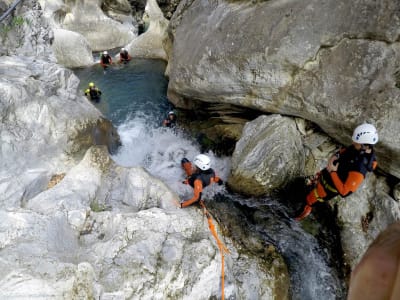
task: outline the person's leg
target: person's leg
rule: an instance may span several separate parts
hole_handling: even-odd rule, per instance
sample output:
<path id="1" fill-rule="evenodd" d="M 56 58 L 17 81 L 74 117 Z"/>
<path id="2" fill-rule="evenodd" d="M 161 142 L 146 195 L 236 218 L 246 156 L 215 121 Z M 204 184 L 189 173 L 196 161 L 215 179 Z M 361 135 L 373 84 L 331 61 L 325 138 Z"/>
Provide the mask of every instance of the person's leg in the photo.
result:
<path id="1" fill-rule="evenodd" d="M 316 187 L 310 191 L 308 195 L 306 197 L 306 204 L 301 214 L 295 218 L 298 222 L 299 221 L 305 218 L 311 213 L 312 209 L 312 205 L 321 199 L 322 199 L 327 196 L 327 195 L 324 189 L 320 183 L 318 182 Z"/>

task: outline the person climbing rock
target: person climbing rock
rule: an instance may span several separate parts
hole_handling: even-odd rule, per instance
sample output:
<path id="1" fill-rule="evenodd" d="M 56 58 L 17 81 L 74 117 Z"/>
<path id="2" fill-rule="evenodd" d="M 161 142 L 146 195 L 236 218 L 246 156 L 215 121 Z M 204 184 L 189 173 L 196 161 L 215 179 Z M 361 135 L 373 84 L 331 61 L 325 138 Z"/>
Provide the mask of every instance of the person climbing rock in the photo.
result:
<path id="1" fill-rule="evenodd" d="M 164 119 L 162 125 L 165 127 L 175 127 L 176 125 L 177 118 L 176 114 L 172 111 L 171 110 L 168 114 L 166 119 Z"/>
<path id="2" fill-rule="evenodd" d="M 100 97 L 102 93 L 95 85 L 93 82 L 90 82 L 88 87 L 85 91 L 85 94 L 89 100 L 96 102 L 98 102 L 100 101 Z"/>
<path id="3" fill-rule="evenodd" d="M 201 201 L 202 193 L 203 189 L 213 183 L 223 184 L 223 181 L 216 175 L 214 171 L 211 167 L 211 161 L 208 155 L 200 154 L 195 157 L 193 164 L 186 158 L 182 158 L 181 165 L 185 172 L 187 176 L 186 180 L 182 183 L 189 184 L 194 190 L 194 196 L 190 199 L 185 201 L 180 204 L 182 208 L 192 205 L 196 202 Z"/>
<path id="4" fill-rule="evenodd" d="M 370 124 L 365 123 L 355 128 L 352 137 L 352 145 L 346 148 L 342 148 L 334 155 L 329 159 L 327 167 L 317 174 L 314 178 L 312 188 L 306 197 L 306 204 L 302 213 L 295 219 L 299 221 L 307 217 L 312 212 L 312 205 L 319 201 L 322 202 L 327 201 L 338 195 L 345 197 L 356 191 L 363 181 L 367 173 L 372 171 L 377 167 L 377 162 L 373 147 L 378 141 L 378 134 L 376 128 Z"/>
<path id="5" fill-rule="evenodd" d="M 112 63 L 112 59 L 110 55 L 109 55 L 107 51 L 104 51 L 100 58 L 100 63 L 105 70 L 109 65 L 113 64 Z"/>
<path id="6" fill-rule="evenodd" d="M 125 63 L 125 64 L 129 62 L 131 59 L 131 57 L 128 52 L 125 48 L 121 48 L 119 55 L 119 63 Z"/>

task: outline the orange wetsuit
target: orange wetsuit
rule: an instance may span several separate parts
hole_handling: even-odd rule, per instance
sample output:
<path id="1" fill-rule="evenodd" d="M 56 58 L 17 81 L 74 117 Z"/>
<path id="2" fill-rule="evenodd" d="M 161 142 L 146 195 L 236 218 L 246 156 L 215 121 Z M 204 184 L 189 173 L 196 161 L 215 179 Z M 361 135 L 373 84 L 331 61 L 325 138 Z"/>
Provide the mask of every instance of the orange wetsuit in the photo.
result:
<path id="1" fill-rule="evenodd" d="M 335 172 L 329 172 L 326 168 L 321 171 L 317 184 L 306 197 L 306 205 L 301 215 L 300 215 L 295 219 L 300 220 L 308 216 L 311 212 L 312 208 L 311 206 L 318 201 L 327 201 L 338 195 L 345 197 L 356 191 L 364 179 L 367 172 L 371 172 L 376 168 L 377 164 L 376 158 L 374 152 L 368 154 L 361 151 L 356 150 L 353 145 L 347 148 L 343 148 L 337 153 L 338 159 L 338 170 Z"/>
<path id="2" fill-rule="evenodd" d="M 194 194 L 192 198 L 181 203 L 181 208 L 189 206 L 194 203 L 201 200 L 202 192 L 205 187 L 213 183 L 223 184 L 223 182 L 215 173 L 213 169 L 209 169 L 205 171 L 200 170 L 199 172 L 194 172 L 193 167 L 191 162 L 184 158 L 182 161 L 182 167 L 185 171 L 187 178 L 183 183 L 188 184 L 194 188 Z"/>

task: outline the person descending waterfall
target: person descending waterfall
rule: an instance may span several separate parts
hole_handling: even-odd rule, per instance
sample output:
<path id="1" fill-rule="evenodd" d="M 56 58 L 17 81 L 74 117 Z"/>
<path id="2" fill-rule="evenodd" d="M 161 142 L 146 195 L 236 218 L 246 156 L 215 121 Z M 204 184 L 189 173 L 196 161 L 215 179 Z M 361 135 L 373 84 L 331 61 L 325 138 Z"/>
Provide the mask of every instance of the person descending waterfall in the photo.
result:
<path id="1" fill-rule="evenodd" d="M 214 171 L 211 167 L 211 161 L 208 155 L 200 154 L 195 157 L 193 164 L 186 158 L 181 159 L 181 165 L 185 172 L 187 176 L 186 180 L 182 183 L 189 184 L 194 190 L 194 196 L 190 199 L 185 201 L 180 204 L 181 208 L 189 206 L 196 202 L 201 201 L 202 193 L 203 189 L 209 185 L 213 183 L 223 184 L 223 181 L 216 175 Z"/>
<path id="2" fill-rule="evenodd" d="M 175 113 L 176 112 L 170 111 L 168 114 L 166 119 L 164 119 L 162 125 L 165 127 L 170 127 L 172 128 L 176 126 L 177 117 Z"/>
<path id="3" fill-rule="evenodd" d="M 95 85 L 93 82 L 90 82 L 88 87 L 85 91 L 85 94 L 89 100 L 96 102 L 99 102 L 100 100 L 100 96 L 102 93 Z"/>
<path id="4" fill-rule="evenodd" d="M 119 55 L 119 63 L 124 63 L 124 64 L 128 63 L 131 59 L 131 57 L 128 52 L 125 48 L 121 48 Z"/>
<path id="5" fill-rule="evenodd" d="M 306 204 L 301 214 L 295 218 L 299 221 L 303 219 L 311 213 L 313 204 L 319 201 L 321 202 L 329 200 L 338 195 L 345 197 L 356 191 L 366 176 L 367 172 L 371 172 L 377 167 L 377 162 L 373 147 L 378 141 L 378 134 L 376 128 L 370 124 L 365 123 L 355 128 L 352 137 L 353 144 L 346 148 L 342 148 L 334 155 L 329 159 L 327 167 L 318 173 L 313 181 L 312 189 L 306 197 Z"/>
<path id="6" fill-rule="evenodd" d="M 107 51 L 104 51 L 100 58 L 100 63 L 105 70 L 109 65 L 113 64 L 112 63 L 112 59 L 110 55 L 109 55 Z"/>

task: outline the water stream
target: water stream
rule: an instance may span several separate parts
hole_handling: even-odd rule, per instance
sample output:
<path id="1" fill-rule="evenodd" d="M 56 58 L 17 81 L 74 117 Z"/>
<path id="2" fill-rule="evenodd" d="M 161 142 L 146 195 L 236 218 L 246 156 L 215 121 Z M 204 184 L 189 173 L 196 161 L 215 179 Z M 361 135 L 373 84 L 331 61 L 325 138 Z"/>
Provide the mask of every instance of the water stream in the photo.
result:
<path id="1" fill-rule="evenodd" d="M 75 70 L 75 74 L 81 79 L 80 87 L 83 93 L 89 82 L 94 82 L 103 93 L 100 103 L 93 104 L 117 127 L 123 144 L 117 153 L 112 158 L 121 166 L 143 166 L 153 175 L 168 184 L 183 200 L 192 197 L 192 189 L 181 183 L 184 176 L 180 166 L 182 156 L 191 159 L 200 152 L 200 146 L 190 134 L 180 129 L 174 131 L 168 128 L 163 128 L 161 124 L 168 111 L 172 109 L 166 96 L 167 81 L 163 74 L 166 66 L 164 62 L 156 60 L 135 59 L 126 65 L 115 65 L 103 72 L 100 66 Z M 291 277 L 291 299 L 317 300 L 344 299 L 346 294 L 344 285 L 337 272 L 332 266 L 329 250 L 323 248 L 315 237 L 305 231 L 295 222 L 287 216 L 284 205 L 276 199 L 264 199 L 263 205 L 249 205 L 253 201 L 228 193 L 223 186 L 214 185 L 205 190 L 204 196 L 217 219 L 225 226 L 239 228 L 243 231 L 240 237 L 255 237 L 275 246 L 284 258 Z M 217 157 L 209 151 L 214 168 L 219 176 L 226 180 L 230 170 L 230 157 Z M 237 235 L 232 233 L 233 239 Z"/>

